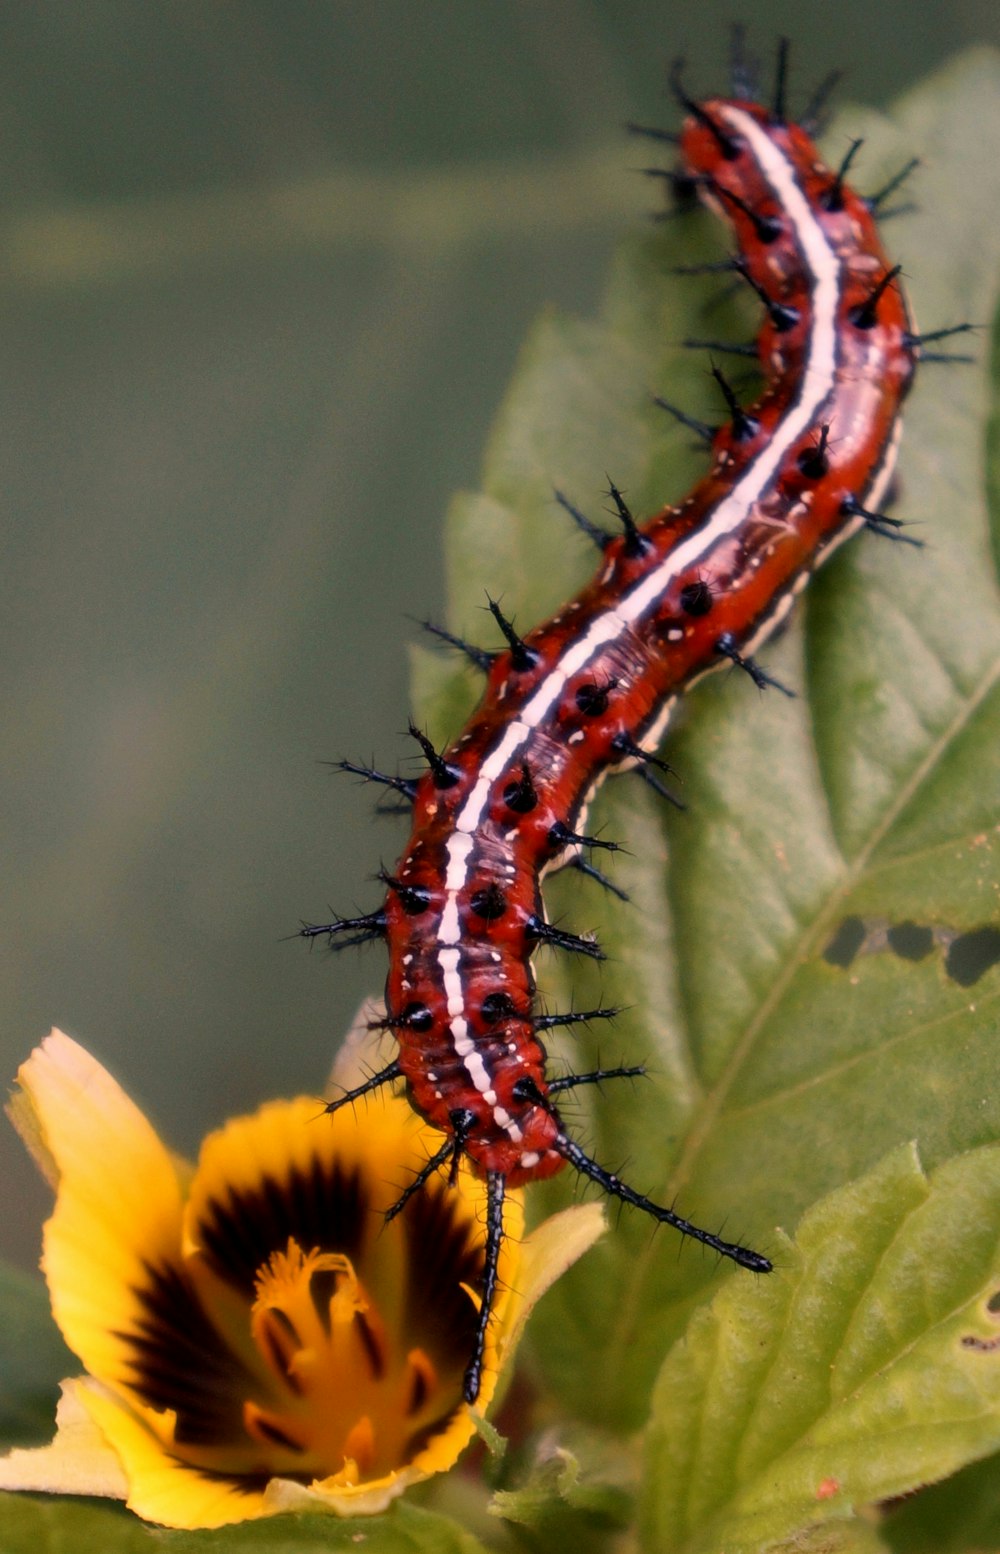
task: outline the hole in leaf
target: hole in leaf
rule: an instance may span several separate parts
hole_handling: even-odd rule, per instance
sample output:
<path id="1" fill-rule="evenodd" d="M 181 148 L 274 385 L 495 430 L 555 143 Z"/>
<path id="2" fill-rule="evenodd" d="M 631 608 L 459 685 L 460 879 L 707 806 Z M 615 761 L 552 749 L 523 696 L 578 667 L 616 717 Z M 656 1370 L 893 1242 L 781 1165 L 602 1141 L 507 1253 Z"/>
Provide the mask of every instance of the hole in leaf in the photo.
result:
<path id="1" fill-rule="evenodd" d="M 958 936 L 951 943 L 946 954 L 945 967 L 947 974 L 962 987 L 970 987 L 996 964 L 1000 963 L 1000 929 L 986 926 Z"/>
<path id="2" fill-rule="evenodd" d="M 866 934 L 864 922 L 860 917 L 848 917 L 843 920 L 832 939 L 823 951 L 823 957 L 829 964 L 846 969 L 850 965 L 864 941 Z"/>
<path id="3" fill-rule="evenodd" d="M 1000 962 L 1000 928 L 990 924 L 961 933 L 946 925 L 922 925 L 909 920 L 891 924 L 886 918 L 850 916 L 843 919 L 822 953 L 823 959 L 829 964 L 846 970 L 859 955 L 869 956 L 890 951 L 902 959 L 914 963 L 924 960 L 936 948 L 943 953 L 945 974 L 962 988 L 971 987 Z"/>
<path id="4" fill-rule="evenodd" d="M 972 1349 L 982 1353 L 993 1352 L 1000 1348 L 1000 1336 L 988 1339 L 976 1335 L 971 1334 L 962 1336 L 961 1343 L 963 1348 Z"/>
<path id="5" fill-rule="evenodd" d="M 933 929 L 907 921 L 889 928 L 887 935 L 888 944 L 893 951 L 902 958 L 913 961 L 920 961 L 932 950 L 934 942 Z"/>

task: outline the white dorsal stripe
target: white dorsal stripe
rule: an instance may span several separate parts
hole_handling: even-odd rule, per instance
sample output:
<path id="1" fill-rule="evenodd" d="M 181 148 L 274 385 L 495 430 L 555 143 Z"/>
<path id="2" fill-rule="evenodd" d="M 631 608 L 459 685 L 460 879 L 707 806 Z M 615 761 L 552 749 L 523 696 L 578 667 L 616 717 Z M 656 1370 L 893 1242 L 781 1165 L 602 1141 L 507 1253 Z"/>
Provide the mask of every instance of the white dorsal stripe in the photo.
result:
<path id="1" fill-rule="evenodd" d="M 472 832 L 480 822 L 492 784 L 555 705 L 567 681 L 588 663 L 597 651 L 641 618 L 680 572 L 696 565 L 718 542 L 743 524 L 750 507 L 762 496 L 791 449 L 811 426 L 835 385 L 837 361 L 836 329 L 840 290 L 840 263 L 797 183 L 794 169 L 750 114 L 734 107 L 722 111 L 731 128 L 747 140 L 778 202 L 786 210 L 810 273 L 812 326 L 803 371 L 803 392 L 776 429 L 766 448 L 747 466 L 740 478 L 704 524 L 623 597 L 619 605 L 596 618 L 578 642 L 570 646 L 559 663 L 542 682 L 483 765 L 479 779 L 456 818 L 456 828 Z"/>
<path id="2" fill-rule="evenodd" d="M 837 366 L 837 318 L 840 296 L 840 262 L 799 185 L 793 165 L 749 112 L 731 105 L 715 110 L 728 129 L 744 140 L 786 217 L 799 247 L 809 279 L 811 324 L 798 399 L 787 411 L 763 450 L 751 461 L 705 522 L 630 590 L 617 605 L 596 617 L 578 641 L 570 644 L 483 761 L 475 784 L 458 811 L 446 846 L 445 901 L 441 920 L 439 961 L 455 1047 L 477 1091 L 492 1094 L 489 1077 L 468 1033 L 461 970 L 461 933 L 457 897 L 468 881 L 474 834 L 481 823 L 495 783 L 526 748 L 563 693 L 564 687 L 604 646 L 631 630 L 661 597 L 679 574 L 695 566 L 722 540 L 742 526 L 752 506 L 762 497 L 794 446 L 813 425 L 835 386 Z M 493 1106 L 494 1122 L 516 1141 L 521 1132 L 502 1106 Z"/>
<path id="3" fill-rule="evenodd" d="M 837 318 L 840 293 L 840 262 L 799 186 L 794 168 L 752 116 L 733 106 L 719 111 L 727 126 L 747 141 L 780 207 L 785 211 L 811 278 L 811 324 L 799 398 L 779 423 L 765 449 L 750 463 L 727 496 L 718 505 L 707 524 L 679 546 L 623 600 L 617 614 L 630 623 L 640 618 L 667 586 L 672 576 L 696 563 L 719 540 L 742 525 L 751 506 L 760 499 L 794 445 L 812 425 L 835 385 L 837 362 Z"/>

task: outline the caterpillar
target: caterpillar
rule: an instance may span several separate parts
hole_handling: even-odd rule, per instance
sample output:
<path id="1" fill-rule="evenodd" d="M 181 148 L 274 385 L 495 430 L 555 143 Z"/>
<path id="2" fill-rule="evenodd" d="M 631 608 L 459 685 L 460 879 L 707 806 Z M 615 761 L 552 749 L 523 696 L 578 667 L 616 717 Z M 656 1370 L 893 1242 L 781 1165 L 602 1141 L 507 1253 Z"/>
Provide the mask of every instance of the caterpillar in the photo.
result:
<path id="1" fill-rule="evenodd" d="M 572 1168 L 610 1194 L 752 1271 L 770 1271 L 766 1256 L 710 1233 L 636 1191 L 588 1155 L 563 1125 L 556 1098 L 572 1087 L 643 1072 L 626 1066 L 550 1078 L 542 1039 L 547 1029 L 616 1014 L 608 1008 L 554 1015 L 536 1010 L 532 952 L 542 944 L 600 959 L 600 945 L 547 922 L 541 892 L 544 875 L 571 863 L 602 879 L 590 859 L 595 848 L 612 845 L 585 832 L 587 805 L 606 776 L 632 769 L 670 800 L 658 749 L 678 697 L 707 672 L 735 664 L 761 688 L 778 684 L 751 655 L 784 619 L 813 571 L 836 547 L 863 529 L 915 544 L 881 508 L 892 480 L 904 400 L 926 346 L 957 330 L 915 333 L 899 277 L 883 249 L 874 221 L 914 163 L 873 196 L 859 195 L 846 179 L 858 142 L 835 170 L 822 162 L 811 137 L 834 78 L 827 78 L 799 122 L 789 122 L 785 106 L 787 44 L 780 44 L 774 101 L 763 105 L 738 45 L 729 97 L 689 97 L 678 62 L 671 71 L 672 90 L 686 116 L 679 134 L 633 125 L 635 132 L 677 145 L 678 168 L 664 174 L 682 201 L 696 196 L 730 224 L 738 251 L 728 267 L 758 296 L 764 313 L 752 354 L 766 381 L 759 398 L 745 408 L 717 366 L 711 366 L 728 414 L 722 426 L 704 426 L 662 400 L 665 409 L 702 436 L 711 449 L 711 467 L 687 498 L 639 524 L 616 485 L 609 487 L 619 531 L 607 534 L 558 492 L 557 499 L 602 553 L 595 579 L 549 620 L 522 637 L 492 599 L 488 603 L 506 645 L 492 652 L 430 627 L 487 674 L 486 692 L 463 732 L 441 753 L 411 724 L 428 766 L 417 781 L 344 760 L 339 767 L 395 790 L 412 809 L 412 832 L 377 911 L 300 929 L 336 948 L 383 938 L 388 948 L 385 1027 L 399 1044 L 396 1059 L 329 1104 L 331 1111 L 388 1084 L 404 1083 L 415 1109 L 443 1134 L 443 1143 L 405 1190 L 394 1213 L 437 1171 L 466 1157 L 486 1183 L 486 1239 L 476 1340 L 463 1381 L 466 1401 L 476 1401 L 496 1284 L 506 1188 Z M 701 341 L 717 353 L 740 347 Z"/>

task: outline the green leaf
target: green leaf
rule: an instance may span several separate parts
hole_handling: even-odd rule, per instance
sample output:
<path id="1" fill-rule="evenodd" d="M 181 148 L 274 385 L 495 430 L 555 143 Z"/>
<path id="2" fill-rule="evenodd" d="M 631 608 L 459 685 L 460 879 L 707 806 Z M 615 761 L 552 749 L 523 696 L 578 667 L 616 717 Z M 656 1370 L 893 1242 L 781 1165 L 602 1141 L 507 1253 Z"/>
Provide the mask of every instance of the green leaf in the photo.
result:
<path id="1" fill-rule="evenodd" d="M 629 1456 L 602 1436 L 580 1437 L 578 1431 L 571 1446 L 563 1439 L 558 1447 L 544 1441 L 542 1451 L 520 1488 L 496 1492 L 490 1510 L 500 1518 L 532 1529 L 541 1536 L 543 1547 L 565 1547 L 569 1541 L 576 1551 L 605 1548 L 608 1529 L 627 1526 L 631 1518 L 633 1469 Z"/>
<path id="2" fill-rule="evenodd" d="M 733 1280 L 693 1322 L 666 1360 L 656 1386 L 648 1439 L 642 1542 L 647 1551 L 756 1551 L 812 1523 L 851 1517 L 854 1507 L 906 1493 L 1000 1446 L 1000 1147 L 990 1146 L 956 1157 L 926 1179 L 912 1147 L 896 1151 L 864 1178 L 830 1195 L 805 1215 L 797 1239 L 777 1254 L 778 1272 L 748 1293 Z"/>
<path id="3" fill-rule="evenodd" d="M 0 1442 L 4 1445 L 29 1445 L 44 1442 L 52 1436 L 59 1381 L 79 1372 L 79 1363 L 64 1344 L 51 1317 L 46 1290 L 41 1278 L 31 1277 L 14 1268 L 0 1264 L 0 1310 L 4 1315 L 0 1327 Z"/>
<path id="4" fill-rule="evenodd" d="M 610 958 L 602 968 L 579 968 L 539 955 L 540 989 L 549 1008 L 603 1001 L 628 1006 L 615 1027 L 552 1043 L 554 1067 L 645 1060 L 650 1078 L 577 1095 L 564 1110 L 576 1134 L 638 1187 L 707 1226 L 767 1251 L 823 1194 L 871 1169 L 888 1151 L 915 1138 L 928 1169 L 1000 1137 L 1000 1089 L 997 1085 L 997 794 L 1000 790 L 1000 617 L 987 491 L 993 398 L 988 349 L 972 367 L 926 365 L 906 409 L 899 512 L 928 543 L 922 551 L 864 536 L 838 554 L 810 586 L 791 632 L 766 650 L 767 668 L 800 691 L 792 704 L 728 672 L 699 687 L 681 710 L 667 745 L 689 812 L 675 814 L 630 778 L 608 783 L 597 798 L 591 824 L 629 849 L 614 859 L 614 879 L 634 897 L 629 907 L 564 876 L 545 885 L 549 915 L 578 929 L 597 929 Z M 717 289 L 669 272 L 674 265 L 720 254 L 726 242 L 709 217 L 696 214 L 629 242 L 618 259 L 601 319 L 586 325 L 547 315 L 529 338 L 488 449 L 481 493 L 455 501 L 448 532 L 450 626 L 486 644 L 484 588 L 525 628 L 558 606 L 592 574 L 593 553 L 552 502 L 555 485 L 598 520 L 608 473 L 640 514 L 679 498 L 704 465 L 648 405 L 651 388 L 707 418 L 718 414 L 704 362 L 675 346 L 687 333 L 747 337 L 755 313 L 741 296 L 704 311 Z M 885 230 L 924 329 L 995 317 L 1000 246 L 1000 65 L 983 50 L 963 57 L 904 101 L 891 119 L 847 111 L 828 141 L 836 160 L 848 135 L 865 134 L 863 182 L 874 189 L 915 152 L 923 161 L 913 193 L 920 207 Z M 536 1364 L 565 1407 L 583 1420 L 626 1431 L 642 1422 L 658 1364 L 722 1277 L 711 1258 L 625 1210 L 616 1229 L 546 1297 L 533 1324 Z M 453 737 L 474 693 L 466 669 L 442 671 L 421 711 L 438 738 Z M 532 1192 L 535 1214 L 566 1200 L 565 1177 Z M 733 1302 L 757 1299 L 751 1279 L 734 1274 Z"/>
<path id="5" fill-rule="evenodd" d="M 1000 1550 L 1000 1456 L 995 1455 L 971 1465 L 945 1481 L 909 1498 L 885 1519 L 882 1530 L 885 1544 L 897 1554 L 964 1554 L 968 1550 Z"/>
<path id="6" fill-rule="evenodd" d="M 450 1520 L 402 1502 L 382 1517 L 346 1520 L 323 1516 L 281 1516 L 213 1530 L 196 1532 L 170 1531 L 145 1524 L 123 1509 L 63 1498 L 0 1495 L 0 1544 L 5 1554 L 74 1554 L 89 1548 L 108 1554 L 258 1554 L 296 1554 L 303 1550 L 321 1551 L 363 1549 L 366 1554 L 482 1554 L 483 1544 Z"/>

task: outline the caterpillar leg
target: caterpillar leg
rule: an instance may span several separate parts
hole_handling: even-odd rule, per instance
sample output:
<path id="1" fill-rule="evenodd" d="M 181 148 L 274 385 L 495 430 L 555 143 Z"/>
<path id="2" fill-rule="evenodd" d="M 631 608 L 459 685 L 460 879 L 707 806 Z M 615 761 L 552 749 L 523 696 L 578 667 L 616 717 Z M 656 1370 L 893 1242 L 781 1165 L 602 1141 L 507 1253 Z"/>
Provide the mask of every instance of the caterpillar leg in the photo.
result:
<path id="1" fill-rule="evenodd" d="M 576 1170 L 595 1182 L 606 1192 L 639 1209 L 662 1223 L 666 1223 L 747 1269 L 757 1272 L 771 1272 L 772 1264 L 765 1256 L 740 1245 L 728 1242 L 688 1221 L 666 1207 L 656 1204 L 624 1183 L 593 1160 L 573 1141 L 561 1134 L 555 1142 L 555 1147 Z"/>
<path id="2" fill-rule="evenodd" d="M 606 1080 L 620 1078 L 631 1078 L 646 1077 L 646 1068 L 640 1064 L 635 1066 L 610 1068 L 562 1076 L 549 1081 L 548 1088 L 549 1094 L 557 1094 L 583 1085 L 599 1085 Z"/>
<path id="3" fill-rule="evenodd" d="M 344 1106 L 353 1103 L 384 1085 L 402 1078 L 402 1072 L 398 1061 L 394 1061 L 361 1084 L 347 1091 L 342 1095 L 328 1102 L 325 1108 L 326 1113 L 334 1113 Z"/>
<path id="4" fill-rule="evenodd" d="M 499 1172 L 488 1172 L 487 1177 L 487 1234 L 481 1291 L 482 1297 L 472 1355 L 465 1373 L 463 1391 L 466 1402 L 474 1404 L 480 1389 L 485 1342 L 497 1287 L 499 1257 L 503 1236 L 503 1210 L 505 1194 L 505 1176 Z"/>

